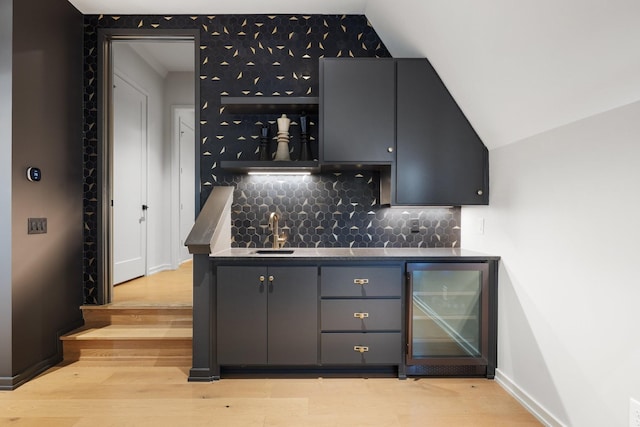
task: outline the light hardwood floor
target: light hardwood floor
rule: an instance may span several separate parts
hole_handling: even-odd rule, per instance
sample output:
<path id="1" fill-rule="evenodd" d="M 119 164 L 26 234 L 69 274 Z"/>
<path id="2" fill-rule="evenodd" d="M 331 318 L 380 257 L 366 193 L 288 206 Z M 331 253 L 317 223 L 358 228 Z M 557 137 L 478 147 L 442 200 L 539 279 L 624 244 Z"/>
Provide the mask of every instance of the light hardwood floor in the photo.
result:
<path id="1" fill-rule="evenodd" d="M 181 264 L 177 270 L 169 270 L 132 280 L 118 285 L 114 287 L 112 302 L 115 305 L 147 305 L 151 306 L 162 305 L 181 305 L 192 306 L 192 262 L 188 261 Z"/>
<path id="2" fill-rule="evenodd" d="M 259 426 L 375 426 L 429 426 L 434 427 L 487 426 L 540 426 L 538 422 L 496 383 L 485 379 L 409 379 L 404 381 L 392 378 L 350 379 L 323 378 L 307 379 L 225 379 L 211 383 L 187 383 L 188 368 L 164 367 L 93 366 L 87 362 L 76 362 L 67 366 L 56 367 L 14 391 L 0 393 L 0 425 L 57 427 L 62 426 L 133 426 L 240 426 L 244 427 Z"/>
<path id="3" fill-rule="evenodd" d="M 495 382 L 484 379 L 456 379 L 412 378 L 405 380 L 390 378 L 315 378 L 295 379 L 289 378 L 225 379 L 210 383 L 191 383 L 187 381 L 189 367 L 133 366 L 129 364 L 79 361 L 56 366 L 14 391 L 0 393 L 0 426 L 95 427 L 234 426 L 250 427 L 255 426 L 317 426 L 382 427 L 405 426 L 454 427 L 537 426 L 542 425 Z M 191 304 L 191 264 L 186 264 L 178 271 L 161 273 L 116 287 L 116 304 L 132 305 L 141 304 Z"/>

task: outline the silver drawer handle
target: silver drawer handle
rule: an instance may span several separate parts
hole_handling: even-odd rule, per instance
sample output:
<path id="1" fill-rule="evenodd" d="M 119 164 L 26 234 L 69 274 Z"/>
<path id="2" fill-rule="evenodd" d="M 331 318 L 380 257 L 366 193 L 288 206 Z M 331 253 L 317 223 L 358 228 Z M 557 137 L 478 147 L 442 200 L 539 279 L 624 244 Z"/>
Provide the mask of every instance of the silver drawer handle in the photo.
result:
<path id="1" fill-rule="evenodd" d="M 366 346 L 354 346 L 354 351 L 361 353 L 368 352 L 369 350 L 370 349 Z"/>
<path id="2" fill-rule="evenodd" d="M 356 312 L 355 314 L 354 312 L 354 317 L 357 318 L 362 319 L 367 318 L 369 317 L 369 313 L 363 313 L 365 312 L 360 313 Z"/>
<path id="3" fill-rule="evenodd" d="M 358 279 L 354 279 L 354 284 L 359 285 L 364 285 L 369 283 L 369 279 L 361 278 L 356 278 Z"/>

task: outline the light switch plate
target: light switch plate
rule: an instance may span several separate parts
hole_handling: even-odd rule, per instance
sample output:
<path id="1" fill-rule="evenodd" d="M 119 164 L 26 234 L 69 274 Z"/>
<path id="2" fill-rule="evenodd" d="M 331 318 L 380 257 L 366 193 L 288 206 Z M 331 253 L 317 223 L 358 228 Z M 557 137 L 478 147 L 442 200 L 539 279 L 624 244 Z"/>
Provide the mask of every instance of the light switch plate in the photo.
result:
<path id="1" fill-rule="evenodd" d="M 47 234 L 47 218 L 28 218 L 28 234 Z"/>

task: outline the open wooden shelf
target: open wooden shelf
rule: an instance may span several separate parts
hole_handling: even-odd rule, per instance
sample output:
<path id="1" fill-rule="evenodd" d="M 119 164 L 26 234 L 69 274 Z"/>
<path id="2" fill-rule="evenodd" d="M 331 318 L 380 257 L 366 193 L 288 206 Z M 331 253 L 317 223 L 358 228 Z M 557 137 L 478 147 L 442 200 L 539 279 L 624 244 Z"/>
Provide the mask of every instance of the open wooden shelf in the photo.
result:
<path id="1" fill-rule="evenodd" d="M 223 96 L 221 99 L 221 105 L 225 108 L 225 112 L 235 114 L 300 114 L 304 112 L 308 114 L 317 114 L 319 107 L 319 97 L 259 96 L 235 97 Z"/>
<path id="2" fill-rule="evenodd" d="M 257 161 L 221 161 L 219 166 L 223 169 L 232 172 L 240 173 L 257 172 L 268 173 L 270 172 L 275 174 L 281 172 L 304 172 L 315 173 L 320 171 L 319 161 Z"/>

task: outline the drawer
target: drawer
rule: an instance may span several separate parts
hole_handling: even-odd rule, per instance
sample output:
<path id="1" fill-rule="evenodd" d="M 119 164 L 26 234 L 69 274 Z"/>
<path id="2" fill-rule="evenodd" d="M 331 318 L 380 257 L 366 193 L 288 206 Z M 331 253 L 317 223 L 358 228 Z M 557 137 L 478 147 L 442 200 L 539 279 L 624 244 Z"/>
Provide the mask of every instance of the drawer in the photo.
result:
<path id="1" fill-rule="evenodd" d="M 401 346 L 401 333 L 397 332 L 381 333 L 321 333 L 321 364 L 398 364 L 402 363 Z"/>
<path id="2" fill-rule="evenodd" d="M 359 267 L 321 267 L 321 296 L 326 297 L 381 297 L 386 296 L 395 297 L 400 297 L 403 277 L 402 269 L 399 267 Z"/>
<path id="3" fill-rule="evenodd" d="M 321 301 L 321 331 L 400 331 L 402 323 L 401 304 L 401 299 L 390 299 L 386 300 L 378 299 L 349 299 L 345 300 L 333 299 Z"/>

